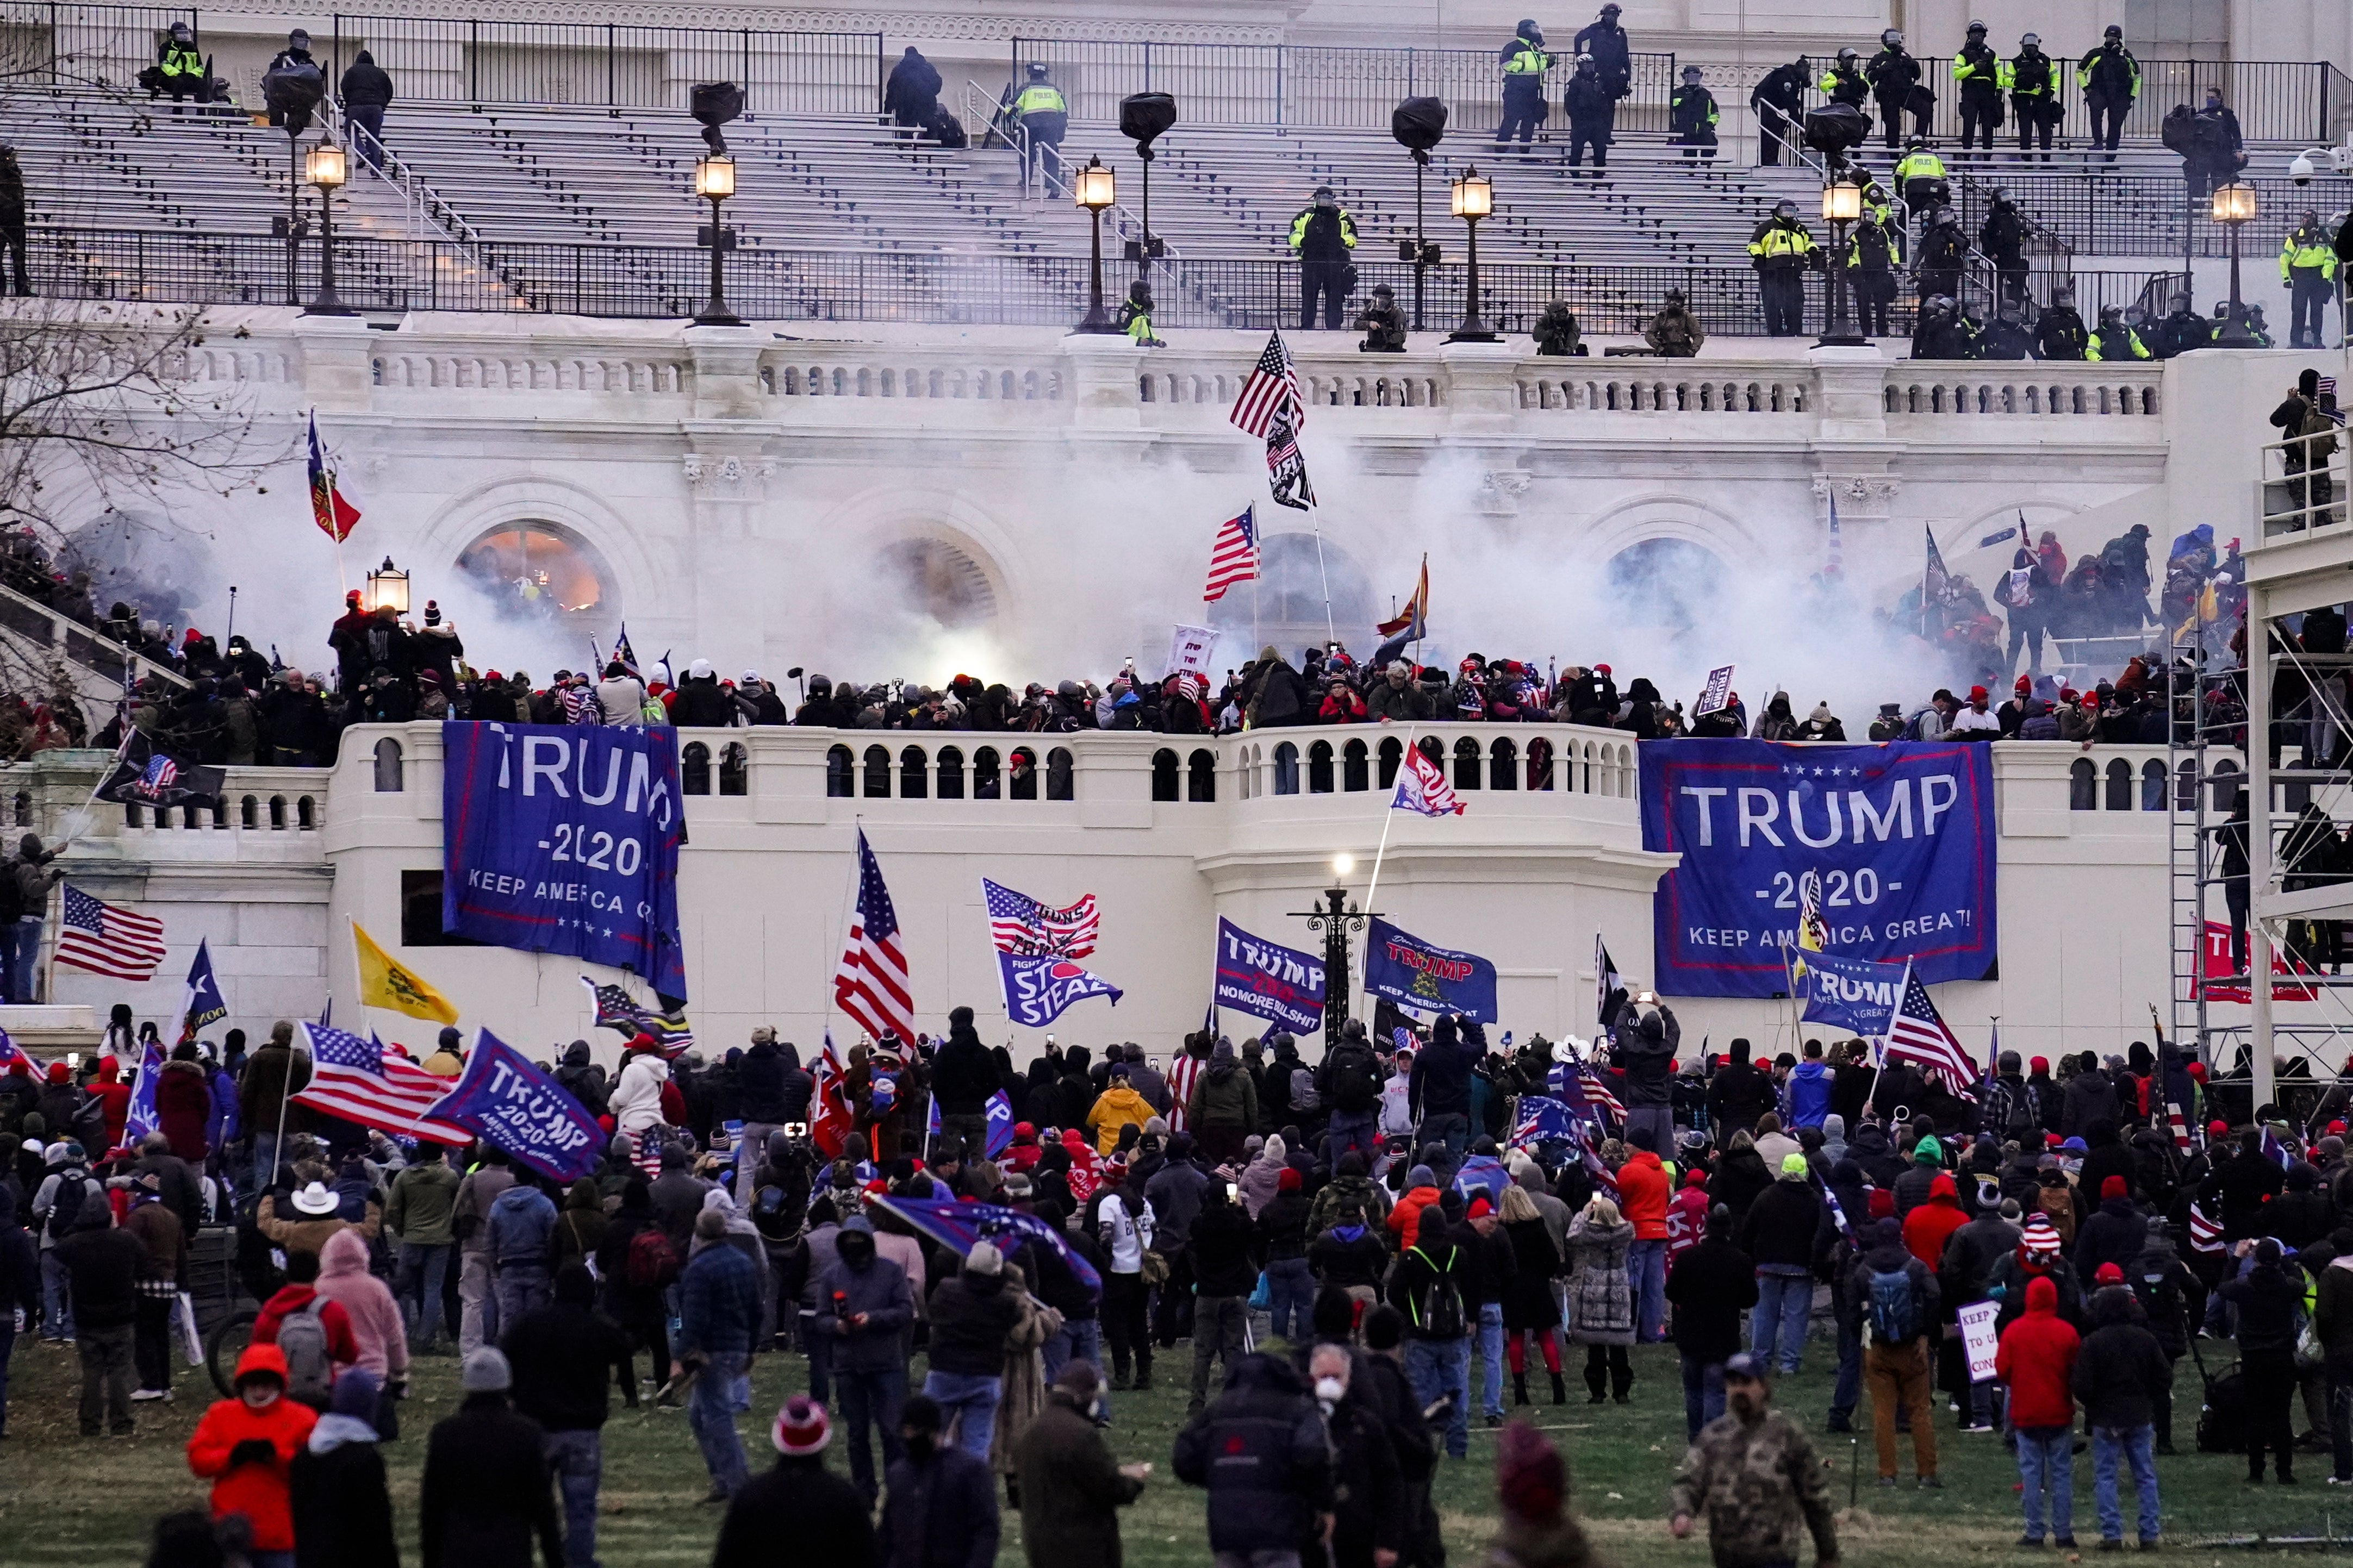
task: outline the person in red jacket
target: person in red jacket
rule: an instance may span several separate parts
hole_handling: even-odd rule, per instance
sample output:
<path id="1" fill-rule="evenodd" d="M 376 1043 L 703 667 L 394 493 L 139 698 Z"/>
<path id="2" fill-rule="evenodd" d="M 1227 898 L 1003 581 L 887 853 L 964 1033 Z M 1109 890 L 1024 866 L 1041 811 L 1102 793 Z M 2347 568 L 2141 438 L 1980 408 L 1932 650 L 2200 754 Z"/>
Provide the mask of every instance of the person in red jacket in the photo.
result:
<path id="1" fill-rule="evenodd" d="M 295 1561 L 289 1476 L 291 1459 L 304 1446 L 319 1416 L 308 1407 L 285 1396 L 288 1365 L 274 1345 L 249 1343 L 237 1363 L 234 1384 L 236 1396 L 212 1405 L 186 1443 L 187 1462 L 194 1475 L 212 1480 L 211 1512 L 216 1521 L 242 1514 L 250 1527 L 252 1568 L 291 1568 Z"/>
<path id="2" fill-rule="evenodd" d="M 1655 1148 L 1654 1129 L 1637 1125 L 1628 1136 L 1632 1152 L 1617 1172 L 1621 1217 L 1634 1226 L 1634 1238 L 1628 1255 L 1628 1269 L 1635 1295 L 1637 1342 L 1650 1344 L 1665 1339 L 1665 1279 L 1671 1183 Z"/>
<path id="3" fill-rule="evenodd" d="M 1706 1191 L 1707 1172 L 1695 1168 L 1683 1173 L 1683 1186 L 1668 1205 L 1666 1261 L 1670 1270 L 1682 1253 L 1704 1238 L 1710 1205 Z"/>
<path id="4" fill-rule="evenodd" d="M 210 1153 L 206 1130 L 212 1113 L 212 1093 L 194 1041 L 176 1046 L 157 1079 L 155 1095 L 158 1126 L 171 1142 L 172 1154 L 195 1165 L 201 1165 Z"/>
<path id="5" fill-rule="evenodd" d="M 1939 1173 L 1931 1184 L 1929 1199 L 1914 1209 L 1903 1221 L 1903 1239 L 1907 1249 L 1933 1273 L 1939 1268 L 1946 1244 L 1952 1233 L 1968 1223 L 1968 1216 L 1961 1208 L 1956 1184 L 1950 1173 Z"/>
<path id="6" fill-rule="evenodd" d="M 2081 1343 L 2077 1331 L 2058 1315 L 2058 1289 L 2050 1278 L 2037 1277 L 2027 1281 L 2025 1313 L 2000 1335 L 1996 1375 L 2008 1388 L 2008 1416 L 2013 1427 L 2025 1520 L 2021 1546 L 2042 1547 L 2046 1489 L 2050 1530 L 2063 1551 L 2075 1546 L 2072 1531 L 2072 1447 L 2074 1405 L 2070 1379 Z"/>
<path id="7" fill-rule="evenodd" d="M 129 1085 L 119 1080 L 119 1063 L 110 1055 L 98 1061 L 95 1075 L 88 1086 L 90 1093 L 102 1103 L 106 1132 L 107 1149 L 121 1147 L 132 1090 Z"/>
<path id="8" fill-rule="evenodd" d="M 322 1268 L 319 1255 L 307 1252 L 290 1252 L 287 1255 L 286 1283 L 260 1308 L 251 1331 L 250 1344 L 275 1346 L 282 1322 L 288 1316 L 305 1310 L 317 1300 L 333 1376 L 360 1361 L 361 1350 L 347 1312 L 339 1301 L 321 1297 L 315 1284 Z M 281 1376 L 285 1366 L 281 1354 Z"/>

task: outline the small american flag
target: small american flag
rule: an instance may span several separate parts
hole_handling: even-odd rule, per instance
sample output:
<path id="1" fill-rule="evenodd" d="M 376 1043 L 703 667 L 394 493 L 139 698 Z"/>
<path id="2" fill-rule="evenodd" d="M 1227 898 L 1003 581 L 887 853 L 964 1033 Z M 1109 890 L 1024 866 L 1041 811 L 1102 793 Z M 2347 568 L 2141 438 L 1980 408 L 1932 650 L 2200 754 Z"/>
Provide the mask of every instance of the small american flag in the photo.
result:
<path id="1" fill-rule="evenodd" d="M 1267 436 L 1266 454 L 1271 496 L 1277 504 L 1297 510 L 1312 510 L 1316 502 L 1295 437 L 1297 424 L 1294 409 L 1278 409 Z"/>
<path id="2" fill-rule="evenodd" d="M 1206 1060 L 1185 1051 L 1179 1053 L 1165 1076 L 1172 1099 L 1172 1111 L 1167 1119 L 1172 1131 L 1188 1131 L 1189 1101 L 1198 1078 L 1208 1066 Z"/>
<path id="3" fill-rule="evenodd" d="M 835 979 L 835 1005 L 877 1040 L 889 1034 L 912 1043 L 915 1036 L 909 971 L 893 905 L 872 851 L 860 828 L 858 835 L 859 895 L 846 945 Z"/>
<path id="4" fill-rule="evenodd" d="M 293 1101 L 365 1126 L 459 1147 L 469 1146 L 475 1133 L 458 1123 L 429 1119 L 425 1113 L 450 1090 L 450 1083 L 395 1054 L 385 1052 L 379 1040 L 307 1022 L 300 1026 L 311 1058 L 312 1072 L 309 1085 L 290 1097 Z"/>
<path id="5" fill-rule="evenodd" d="M 1266 437 L 1276 413 L 1289 409 L 1293 428 L 1303 424 L 1303 404 L 1295 366 L 1278 331 L 1271 332 L 1261 356 L 1245 382 L 1229 414 L 1229 423 L 1253 436 Z"/>
<path id="6" fill-rule="evenodd" d="M 1580 1082 L 1588 1100 L 1608 1114 L 1612 1121 L 1620 1125 L 1624 1124 L 1626 1118 L 1624 1106 L 1609 1089 L 1589 1063 L 1579 1062 L 1577 1068 Z"/>
<path id="7" fill-rule="evenodd" d="M 983 887 L 993 942 L 997 951 L 1018 955 L 1048 955 L 1076 959 L 1093 953 L 1100 930 L 1100 913 L 1093 895 L 1090 893 L 1068 908 L 1054 909 L 985 878 Z"/>
<path id="8" fill-rule="evenodd" d="M 2167 1109 L 2168 1128 L 2173 1142 L 2178 1149 L 2184 1153 L 2191 1152 L 2193 1144 L 2184 1114 L 2178 1102 L 2167 1101 Z"/>
<path id="9" fill-rule="evenodd" d="M 62 920 L 56 954 L 58 962 L 112 978 L 137 983 L 149 982 L 165 953 L 160 921 L 104 903 L 68 883 L 62 887 Z"/>
<path id="10" fill-rule="evenodd" d="M 1943 1082 L 1957 1095 L 1971 1089 L 1978 1070 L 1936 1007 L 1925 985 L 1907 963 L 1899 1005 L 1891 1020 L 1884 1054 L 1888 1061 L 1908 1061 Z"/>
<path id="11" fill-rule="evenodd" d="M 1229 586 L 1259 577 L 1258 535 L 1254 521 L 1254 508 L 1246 507 L 1242 513 L 1223 522 L 1216 537 L 1205 587 L 1204 603 L 1213 603 L 1221 598 Z"/>
<path id="12" fill-rule="evenodd" d="M 168 755 L 157 754 L 151 757 L 135 788 L 138 793 L 151 799 L 157 799 L 177 781 L 179 770 L 176 763 Z"/>
<path id="13" fill-rule="evenodd" d="M 1440 816 L 1462 814 L 1465 808 L 1458 799 L 1442 769 L 1417 746 L 1407 746 L 1404 754 L 1406 766 L 1398 772 L 1390 808 L 1409 810 L 1427 816 Z"/>
<path id="14" fill-rule="evenodd" d="M 2205 1253 L 2220 1253 L 2225 1250 L 2221 1226 L 2205 1214 L 2201 1207 L 2193 1203 L 2189 1211 L 2189 1235 L 2192 1250 Z"/>

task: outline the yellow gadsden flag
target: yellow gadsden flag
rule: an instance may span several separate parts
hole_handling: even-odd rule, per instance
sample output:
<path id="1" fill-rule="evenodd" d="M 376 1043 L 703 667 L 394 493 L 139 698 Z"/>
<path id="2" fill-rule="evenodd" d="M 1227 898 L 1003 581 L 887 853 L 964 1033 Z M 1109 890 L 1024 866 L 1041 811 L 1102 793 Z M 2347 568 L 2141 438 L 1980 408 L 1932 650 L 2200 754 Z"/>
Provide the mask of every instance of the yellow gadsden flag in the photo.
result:
<path id="1" fill-rule="evenodd" d="M 355 942 L 361 1001 L 364 1006 L 379 1007 L 445 1025 L 455 1025 L 459 1016 L 458 1008 L 432 986 L 392 957 L 354 922 L 353 928 Z"/>

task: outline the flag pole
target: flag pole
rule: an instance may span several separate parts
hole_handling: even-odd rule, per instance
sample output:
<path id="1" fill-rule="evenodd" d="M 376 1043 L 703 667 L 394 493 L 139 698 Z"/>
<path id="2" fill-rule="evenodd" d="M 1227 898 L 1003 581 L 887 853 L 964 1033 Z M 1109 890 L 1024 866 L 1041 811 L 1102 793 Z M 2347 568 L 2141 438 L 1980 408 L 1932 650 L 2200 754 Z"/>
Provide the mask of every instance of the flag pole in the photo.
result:
<path id="1" fill-rule="evenodd" d="M 1394 804 L 1383 809 L 1384 825 L 1362 910 L 1368 917 L 1372 911 L 1390 826 L 1394 819 Z M 1359 988 L 1360 998 L 1368 998 L 1368 992 Z M 1368 977 L 1368 953 L 1366 973 Z"/>
<path id="2" fill-rule="evenodd" d="M 1320 533 L 1320 523 L 1315 521 L 1314 514 L 1311 510 L 1311 529 L 1315 543 L 1327 624 L 1327 643 L 1336 642 L 1328 581 L 1328 575 Z"/>

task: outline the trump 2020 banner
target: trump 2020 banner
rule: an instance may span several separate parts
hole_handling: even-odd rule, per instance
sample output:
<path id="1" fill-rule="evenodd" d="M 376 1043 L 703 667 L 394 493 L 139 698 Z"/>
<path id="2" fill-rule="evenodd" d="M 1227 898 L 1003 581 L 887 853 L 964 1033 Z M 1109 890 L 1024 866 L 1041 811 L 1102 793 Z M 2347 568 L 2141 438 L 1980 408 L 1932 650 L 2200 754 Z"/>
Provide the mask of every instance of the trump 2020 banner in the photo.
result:
<path id="1" fill-rule="evenodd" d="M 480 1030 L 460 1078 L 425 1114 L 424 1120 L 447 1121 L 468 1129 L 538 1173 L 565 1183 L 594 1173 L 606 1141 L 596 1120 L 552 1077 L 486 1030 Z"/>
<path id="2" fill-rule="evenodd" d="M 1366 986 L 1367 993 L 1426 1013 L 1457 1014 L 1482 1023 L 1497 1023 L 1496 973 L 1492 963 L 1474 954 L 1436 947 L 1380 919 L 1370 921 L 1366 941 Z"/>
<path id="3" fill-rule="evenodd" d="M 1990 750 L 1983 744 L 1922 742 L 1832 746 L 1727 740 L 1642 742 L 1640 753 L 1643 848 L 1682 857 L 1654 892 L 1656 987 L 1662 994 L 1763 998 L 1788 989 L 1782 948 L 1796 942 L 1801 877 L 1819 876 L 1827 951 L 1841 957 L 1912 964 L 1925 983 L 1981 979 L 1997 958 L 1995 831 Z"/>
<path id="4" fill-rule="evenodd" d="M 1216 1005 L 1261 1018 L 1297 1035 L 1308 1035 L 1323 1027 L 1325 983 L 1324 959 L 1257 938 L 1222 917 L 1219 921 L 1214 984 Z"/>
<path id="5" fill-rule="evenodd" d="M 682 824 L 676 732 L 667 728 L 541 726 L 451 722 L 444 725 L 444 930 L 481 942 L 571 955 L 635 972 L 665 996 L 683 1001 L 687 995 L 675 887 Z"/>
<path id="6" fill-rule="evenodd" d="M 1903 982 L 1905 965 L 1847 958 L 1824 952 L 1803 952 L 1805 973 L 1799 980 L 1805 1000 L 1802 1021 L 1824 1023 L 1867 1039 L 1881 1039 L 1886 1036 Z"/>

